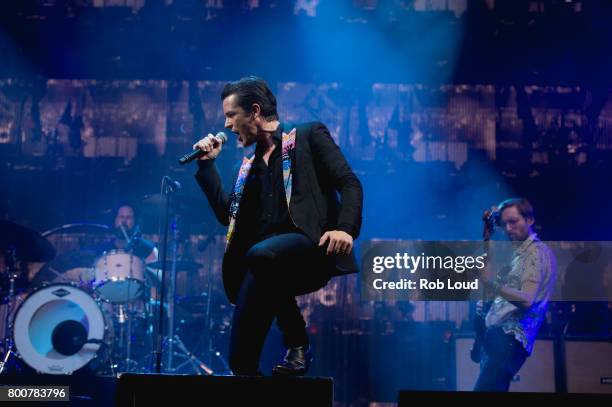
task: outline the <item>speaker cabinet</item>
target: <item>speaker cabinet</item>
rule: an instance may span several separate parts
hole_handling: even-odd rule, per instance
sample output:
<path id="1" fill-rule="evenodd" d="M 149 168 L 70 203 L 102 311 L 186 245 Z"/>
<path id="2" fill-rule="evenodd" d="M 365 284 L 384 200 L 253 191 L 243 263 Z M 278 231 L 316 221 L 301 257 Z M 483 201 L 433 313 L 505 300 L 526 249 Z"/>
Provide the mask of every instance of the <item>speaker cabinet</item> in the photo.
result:
<path id="1" fill-rule="evenodd" d="M 567 390 L 571 393 L 605 393 L 612 394 L 612 343 L 600 341 L 583 341 L 565 340 L 565 357 L 567 384 Z"/>

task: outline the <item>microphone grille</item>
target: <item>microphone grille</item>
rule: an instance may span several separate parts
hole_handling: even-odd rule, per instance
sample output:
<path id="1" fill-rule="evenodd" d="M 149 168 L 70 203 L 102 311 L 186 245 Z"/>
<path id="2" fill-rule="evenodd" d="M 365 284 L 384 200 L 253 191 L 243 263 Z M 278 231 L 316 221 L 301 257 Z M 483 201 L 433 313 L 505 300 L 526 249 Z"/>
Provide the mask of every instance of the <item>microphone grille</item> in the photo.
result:
<path id="1" fill-rule="evenodd" d="M 228 139 L 226 134 L 223 132 L 218 132 L 215 137 L 219 139 L 223 145 L 224 144 L 226 143 Z"/>

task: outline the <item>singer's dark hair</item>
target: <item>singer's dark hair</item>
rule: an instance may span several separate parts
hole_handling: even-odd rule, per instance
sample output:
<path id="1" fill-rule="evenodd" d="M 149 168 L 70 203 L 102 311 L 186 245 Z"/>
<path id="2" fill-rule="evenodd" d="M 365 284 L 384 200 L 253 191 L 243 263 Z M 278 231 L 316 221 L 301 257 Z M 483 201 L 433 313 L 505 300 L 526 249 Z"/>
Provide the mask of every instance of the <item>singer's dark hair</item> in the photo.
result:
<path id="1" fill-rule="evenodd" d="M 506 200 L 505 200 L 499 204 L 498 209 L 500 215 L 506 209 L 512 207 L 516 207 L 518 211 L 524 218 L 529 219 L 535 219 L 534 209 L 530 202 L 525 198 L 511 198 Z"/>
<path id="2" fill-rule="evenodd" d="M 260 106 L 262 115 L 266 121 L 278 120 L 277 106 L 275 97 L 268 85 L 263 79 L 253 76 L 248 76 L 242 78 L 237 81 L 227 83 L 224 87 L 221 93 L 221 101 L 231 95 L 236 95 L 238 105 L 247 112 L 251 112 L 253 103 Z"/>

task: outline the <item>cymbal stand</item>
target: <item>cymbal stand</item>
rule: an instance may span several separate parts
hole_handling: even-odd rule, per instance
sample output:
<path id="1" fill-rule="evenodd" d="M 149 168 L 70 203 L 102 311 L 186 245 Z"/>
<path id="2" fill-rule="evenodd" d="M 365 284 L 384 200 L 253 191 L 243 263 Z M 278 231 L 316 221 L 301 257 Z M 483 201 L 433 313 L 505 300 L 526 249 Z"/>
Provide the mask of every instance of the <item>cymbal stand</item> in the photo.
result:
<path id="1" fill-rule="evenodd" d="M 3 349 L 5 353 L 0 364 L 0 375 L 4 372 L 9 359 L 14 352 L 14 346 L 11 335 L 12 329 L 12 309 L 15 293 L 15 280 L 20 277 L 15 265 L 16 261 L 16 252 L 14 248 L 12 248 L 5 251 L 5 263 L 6 271 L 9 277 L 9 291 L 6 298 L 7 310 L 6 314 L 4 338 L 2 340 Z"/>
<path id="2" fill-rule="evenodd" d="M 207 344 L 208 362 L 212 364 L 212 357 L 215 356 L 220 360 L 227 374 L 231 374 L 231 370 L 228 363 L 219 351 L 214 347 L 214 338 L 212 333 L 214 329 L 214 325 L 213 316 L 211 312 L 213 304 L 212 303 L 213 293 L 212 288 L 214 283 L 213 278 L 213 269 L 209 265 L 208 270 L 207 304 L 206 306 L 205 319 L 207 338 Z M 214 241 L 214 234 L 211 229 L 207 242 L 207 246 Z"/>
<path id="3" fill-rule="evenodd" d="M 124 361 L 121 371 L 126 372 L 131 372 L 133 363 L 131 351 L 132 333 L 132 320 L 134 316 L 129 303 L 125 304 L 121 304 L 113 305 L 113 308 L 117 308 L 113 312 L 117 321 L 119 329 L 117 345 L 121 351 L 119 354 L 120 356 L 120 360 Z"/>
<path id="4" fill-rule="evenodd" d="M 176 354 L 181 356 L 187 360 L 174 368 L 174 371 L 177 371 L 184 366 L 189 363 L 195 371 L 197 375 L 201 375 L 203 371 L 203 373 L 211 376 L 214 372 L 203 362 L 190 352 L 181 340 L 179 336 L 175 334 L 172 339 L 169 339 L 169 342 L 175 342 L 177 349 L 183 354 Z"/>

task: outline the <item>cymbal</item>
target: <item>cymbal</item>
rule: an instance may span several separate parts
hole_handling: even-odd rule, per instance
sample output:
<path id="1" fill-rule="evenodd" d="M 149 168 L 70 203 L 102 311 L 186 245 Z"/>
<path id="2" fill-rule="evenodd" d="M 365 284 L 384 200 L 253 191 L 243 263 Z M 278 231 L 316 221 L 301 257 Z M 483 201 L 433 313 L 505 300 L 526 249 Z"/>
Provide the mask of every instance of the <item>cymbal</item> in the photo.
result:
<path id="1" fill-rule="evenodd" d="M 204 266 L 202 264 L 187 260 L 176 260 L 176 271 L 180 271 L 194 272 Z M 162 261 L 159 261 L 148 264 L 147 267 L 154 269 L 161 269 L 163 265 Z M 166 271 L 171 270 L 172 266 L 172 261 L 167 259 L 166 264 Z"/>
<path id="2" fill-rule="evenodd" d="M 46 283 L 74 283 L 83 288 L 90 284 L 94 277 L 91 271 L 94 262 L 98 255 L 94 250 L 76 250 L 61 254 L 51 261 L 45 264 L 36 274 L 32 279 L 32 287 L 39 287 Z"/>
<path id="3" fill-rule="evenodd" d="M 191 320 L 192 318 L 191 313 L 187 310 L 180 304 L 176 301 L 174 309 L 175 315 L 175 321 L 180 324 L 184 321 Z M 155 299 L 150 299 L 149 304 L 153 309 L 153 315 L 157 315 L 157 313 L 160 307 L 160 301 Z M 164 312 L 168 312 L 168 304 L 166 301 L 164 304 Z"/>
<path id="4" fill-rule="evenodd" d="M 209 302 L 208 295 L 205 293 L 201 295 L 195 295 L 182 297 L 176 302 L 187 310 L 191 312 L 201 312 L 207 308 Z"/>
<path id="5" fill-rule="evenodd" d="M 90 223 L 78 223 L 66 224 L 49 230 L 42 233 L 42 236 L 45 237 L 56 234 L 113 234 L 113 229 L 109 226 L 104 224 Z"/>
<path id="6" fill-rule="evenodd" d="M 202 294 L 182 297 L 178 299 L 176 303 L 178 307 L 190 313 L 191 319 L 186 319 L 187 323 L 186 326 L 201 325 L 202 318 L 206 317 L 210 317 L 214 323 L 211 328 L 218 334 L 226 333 L 231 325 L 231 320 L 232 310 L 229 304 L 216 301 L 209 301 L 207 293 Z"/>
<path id="7" fill-rule="evenodd" d="M 56 256 L 56 251 L 52 244 L 38 232 L 28 228 L 6 220 L 0 220 L 0 250 L 3 251 L 14 248 L 18 259 L 23 261 L 38 262 L 44 262 L 52 259 Z"/>

